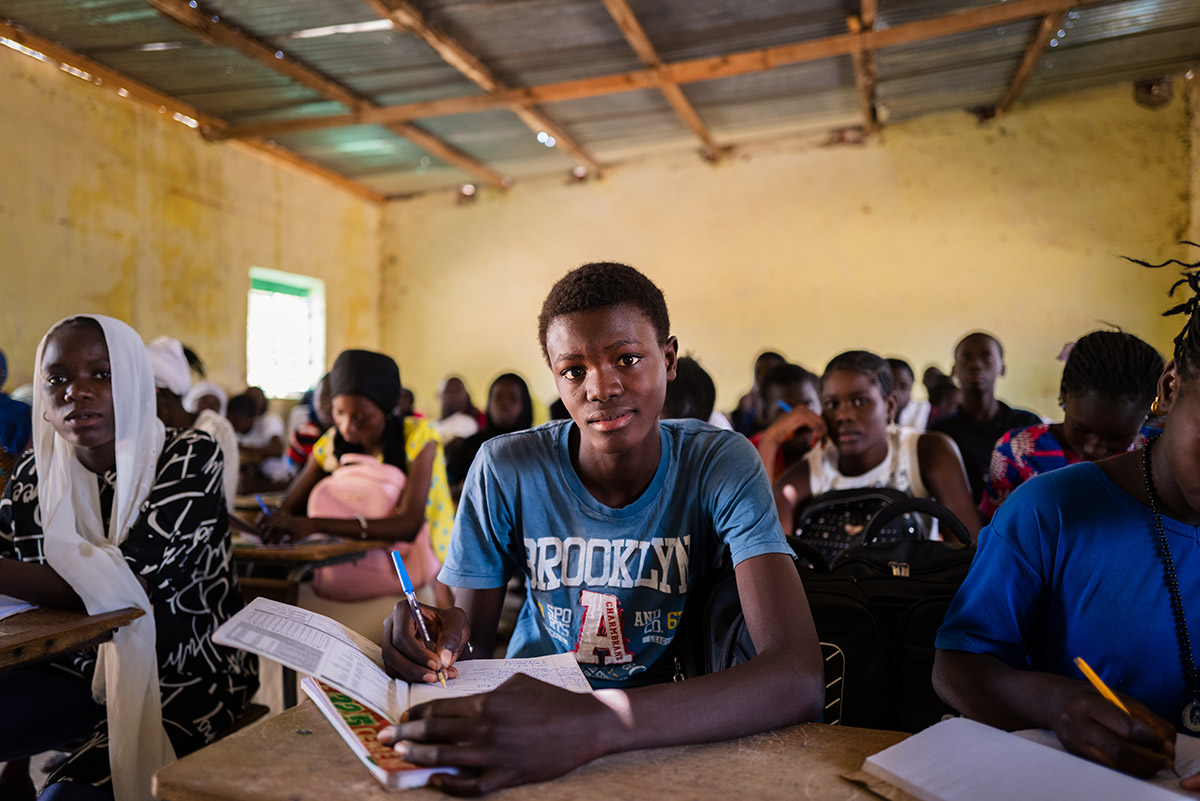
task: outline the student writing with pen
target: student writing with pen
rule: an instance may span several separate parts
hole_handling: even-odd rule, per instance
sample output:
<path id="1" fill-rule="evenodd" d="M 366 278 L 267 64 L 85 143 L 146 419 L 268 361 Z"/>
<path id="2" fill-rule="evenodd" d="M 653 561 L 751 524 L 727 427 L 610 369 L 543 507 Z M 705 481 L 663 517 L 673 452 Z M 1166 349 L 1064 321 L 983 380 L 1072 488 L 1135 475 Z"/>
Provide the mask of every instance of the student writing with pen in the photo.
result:
<path id="1" fill-rule="evenodd" d="M 677 350 L 662 292 L 645 276 L 624 264 L 588 264 L 568 274 L 552 288 L 539 317 L 539 341 L 571 418 L 485 442 L 467 477 L 442 580 L 456 589 L 457 609 L 421 609 L 435 647 L 427 648 L 407 604 L 399 603 L 385 625 L 384 660 L 390 672 L 409 680 L 434 681 L 439 666 L 453 679 L 455 660 L 492 652 L 506 583 L 516 570 L 525 573 L 527 596 L 507 653 L 510 658 L 572 652 L 597 694 L 579 696 L 519 675 L 490 694 L 422 704 L 382 737 L 415 764 L 458 766 L 459 776 L 435 776 L 434 785 L 454 794 L 473 794 L 554 777 L 606 753 L 662 745 L 716 741 L 813 719 L 823 710 L 823 664 L 807 601 L 773 508 L 769 484 L 755 451 L 743 437 L 693 420 L 659 421 L 667 383 L 674 377 Z M 747 663 L 704 677 L 674 683 L 670 649 L 690 585 L 720 563 L 728 547 L 741 602 L 758 655 Z"/>
<path id="2" fill-rule="evenodd" d="M 1200 323 L 1197 313 L 1200 282 L 1199 263 L 1186 271 L 1184 283 L 1193 296 L 1167 313 L 1185 313 L 1187 320 L 1175 342 L 1174 355 L 1159 380 L 1156 410 L 1167 414 L 1163 435 L 1139 450 L 1038 475 L 1016 489 L 980 536 L 979 551 L 937 637 L 934 683 L 940 695 L 965 715 L 1001 728 L 1051 728 L 1068 751 L 1140 777 L 1173 767 L 1176 733 L 1200 734 L 1200 678 L 1196 661 L 1200 639 Z M 1082 677 L 1072 660 L 1082 654 L 1125 708 L 1111 702 Z M 1200 774 L 1182 778 L 1183 788 L 1200 791 Z"/>

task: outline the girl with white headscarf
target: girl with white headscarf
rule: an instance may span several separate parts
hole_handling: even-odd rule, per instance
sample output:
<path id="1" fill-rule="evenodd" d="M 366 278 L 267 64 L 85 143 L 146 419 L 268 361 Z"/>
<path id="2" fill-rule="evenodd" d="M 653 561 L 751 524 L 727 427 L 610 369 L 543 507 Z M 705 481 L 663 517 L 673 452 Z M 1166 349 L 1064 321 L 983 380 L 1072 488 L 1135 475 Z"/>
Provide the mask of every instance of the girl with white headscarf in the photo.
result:
<path id="1" fill-rule="evenodd" d="M 0 728 L 0 761 L 19 758 L 85 735 L 84 743 L 50 776 L 44 798 L 149 799 L 152 773 L 174 758 L 210 742 L 238 718 L 257 686 L 256 664 L 243 653 L 214 645 L 211 632 L 242 605 L 232 567 L 228 520 L 220 485 L 223 470 L 220 450 L 210 436 L 194 430 L 165 429 L 155 414 L 154 380 L 142 341 L 134 329 L 110 317 L 70 317 L 52 327 L 38 348 L 34 379 L 41 385 L 34 397 L 34 452 L 17 466 L 0 507 L 0 592 L 47 605 L 83 607 L 93 614 L 136 605 L 147 614 L 116 631 L 111 642 L 42 665 L 0 673 L 0 705 L 5 721 Z"/>

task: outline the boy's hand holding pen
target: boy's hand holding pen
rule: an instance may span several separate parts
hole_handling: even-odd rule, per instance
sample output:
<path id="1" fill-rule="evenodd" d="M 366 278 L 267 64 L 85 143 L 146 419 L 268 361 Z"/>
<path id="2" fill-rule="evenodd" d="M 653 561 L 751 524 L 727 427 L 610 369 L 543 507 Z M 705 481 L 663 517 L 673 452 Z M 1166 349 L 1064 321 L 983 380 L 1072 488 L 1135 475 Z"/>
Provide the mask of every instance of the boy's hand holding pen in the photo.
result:
<path id="1" fill-rule="evenodd" d="M 388 674 L 410 681 L 441 682 L 445 687 L 445 679 L 457 677 L 457 669 L 452 666 L 463 649 L 468 647 L 470 629 L 464 612 L 457 608 L 443 609 L 423 608 L 417 601 L 414 588 L 398 551 L 392 551 L 392 557 L 406 600 L 398 604 L 384 623 L 383 657 Z"/>

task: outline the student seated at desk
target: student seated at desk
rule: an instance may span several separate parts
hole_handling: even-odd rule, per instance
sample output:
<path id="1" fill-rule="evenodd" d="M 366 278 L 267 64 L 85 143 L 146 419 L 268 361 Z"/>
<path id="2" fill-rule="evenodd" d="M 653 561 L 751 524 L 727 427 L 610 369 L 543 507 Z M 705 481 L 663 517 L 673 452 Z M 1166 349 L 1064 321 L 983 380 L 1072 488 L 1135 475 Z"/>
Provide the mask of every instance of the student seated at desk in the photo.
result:
<path id="1" fill-rule="evenodd" d="M 455 659 L 491 655 L 507 581 L 515 572 L 524 572 L 528 593 L 507 654 L 513 658 L 572 651 L 597 694 L 576 695 L 519 675 L 489 694 L 422 705 L 385 737 L 412 763 L 464 767 L 460 776 L 437 776 L 434 785 L 459 795 L 556 777 L 603 754 L 653 746 L 716 741 L 814 719 L 823 708 L 823 664 L 805 593 L 778 524 L 762 465 L 745 437 L 691 420 L 659 421 L 667 383 L 674 377 L 677 348 L 662 293 L 648 278 L 625 264 L 598 263 L 572 270 L 551 289 L 539 317 L 539 342 L 571 419 L 492 439 L 485 443 L 469 473 L 442 581 L 457 588 L 457 609 L 424 608 L 436 653 L 417 640 L 408 606 L 398 604 L 385 625 L 384 658 L 390 672 L 409 680 L 430 682 L 439 663 L 453 676 Z M 729 547 L 741 602 L 759 656 L 734 668 L 676 684 L 669 652 L 690 584 L 717 567 Z"/>
<path id="2" fill-rule="evenodd" d="M 1093 331 L 1072 344 L 1060 384 L 1059 403 L 1063 411 L 1063 423 L 1043 423 L 1007 431 L 997 443 L 991 457 L 988 478 L 979 510 L 987 522 L 1017 486 L 1036 475 L 1083 461 L 1094 462 L 1139 447 L 1147 436 L 1158 434 L 1157 429 L 1144 429 L 1164 364 L 1157 350 L 1134 335 L 1118 331 Z"/>
<path id="3" fill-rule="evenodd" d="M 361 350 L 347 350 L 340 353 L 329 374 L 329 389 L 334 425 L 315 443 L 311 455 L 270 517 L 263 515 L 257 520 L 267 542 L 301 539 L 315 533 L 363 539 L 412 541 L 428 521 L 431 543 L 439 559 L 444 560 L 449 542 L 454 510 L 447 481 L 444 456 L 435 430 L 424 419 L 396 417 L 392 412 L 400 394 L 400 376 L 397 364 L 384 354 Z M 403 470 L 407 479 L 394 514 L 381 518 L 312 518 L 305 516 L 309 495 L 318 482 L 339 468 L 343 454 L 365 454 Z M 443 602 L 450 602 L 449 595 L 442 593 Z"/>
<path id="4" fill-rule="evenodd" d="M 887 424 L 894 412 L 891 368 L 883 358 L 865 351 L 847 351 L 830 361 L 821 379 L 820 397 L 823 413 L 820 418 L 801 405 L 779 418 L 773 427 L 789 426 L 796 437 L 806 430 L 818 444 L 775 482 L 775 498 L 781 521 L 787 531 L 793 531 L 797 513 L 810 498 L 836 490 L 886 486 L 920 498 L 932 497 L 961 521 L 973 539 L 978 532 L 978 517 L 970 496 L 962 461 L 953 442 L 943 434 L 929 433 Z"/>
<path id="5" fill-rule="evenodd" d="M 933 684 L 943 699 L 967 716 L 1004 729 L 1051 728 L 1068 751 L 1134 775 L 1148 776 L 1171 765 L 1176 732 L 1200 732 L 1200 677 L 1195 660 L 1200 648 L 1197 602 L 1200 597 L 1200 367 L 1200 317 L 1195 296 L 1169 313 L 1185 311 L 1189 318 L 1175 342 L 1174 357 L 1158 380 L 1158 404 L 1167 414 L 1163 434 L 1138 450 L 1093 463 L 1085 462 L 1034 477 L 1016 489 L 980 535 L 979 550 L 937 636 Z M 1083 678 L 1072 662 L 1081 656 L 1120 697 L 1130 714 L 1108 701 Z M 1200 293 L 1200 273 L 1193 271 L 1185 276 L 1193 293 Z M 1184 788 L 1200 791 L 1200 774 L 1182 779 Z"/>
<path id="6" fill-rule="evenodd" d="M 211 633 L 243 605 L 232 568 L 228 518 L 222 493 L 222 454 L 212 437 L 192 429 L 165 429 L 155 414 L 154 381 L 144 346 L 136 331 L 111 317 L 71 317 L 53 326 L 38 348 L 35 375 L 42 385 L 34 398 L 34 450 L 18 466 L 0 505 L 0 592 L 48 606 L 84 608 L 93 613 L 139 606 L 146 615 L 115 631 L 112 641 L 45 664 L 0 673 L 0 761 L 17 760 L 82 739 L 69 758 L 52 773 L 42 798 L 150 799 L 150 776 L 167 762 L 209 743 L 234 724 L 257 687 L 257 661 L 243 652 L 214 645 Z"/>

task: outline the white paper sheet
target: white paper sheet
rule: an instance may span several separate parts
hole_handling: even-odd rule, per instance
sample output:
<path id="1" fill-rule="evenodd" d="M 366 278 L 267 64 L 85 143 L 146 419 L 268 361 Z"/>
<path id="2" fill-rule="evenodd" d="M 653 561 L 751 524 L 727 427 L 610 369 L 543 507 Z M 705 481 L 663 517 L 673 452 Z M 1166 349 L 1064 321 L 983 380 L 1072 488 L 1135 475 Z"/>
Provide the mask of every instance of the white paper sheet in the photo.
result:
<path id="1" fill-rule="evenodd" d="M 1070 754 L 965 718 L 952 718 L 927 729 L 867 759 L 862 770 L 887 781 L 924 801 L 1061 801 L 1066 798 L 1093 801 L 1172 801 L 1193 796 L 1176 788 L 1170 789 L 1131 777 Z"/>
<path id="2" fill-rule="evenodd" d="M 0 595 L 0 620 L 22 612 L 35 608 L 35 605 L 6 595 Z"/>

